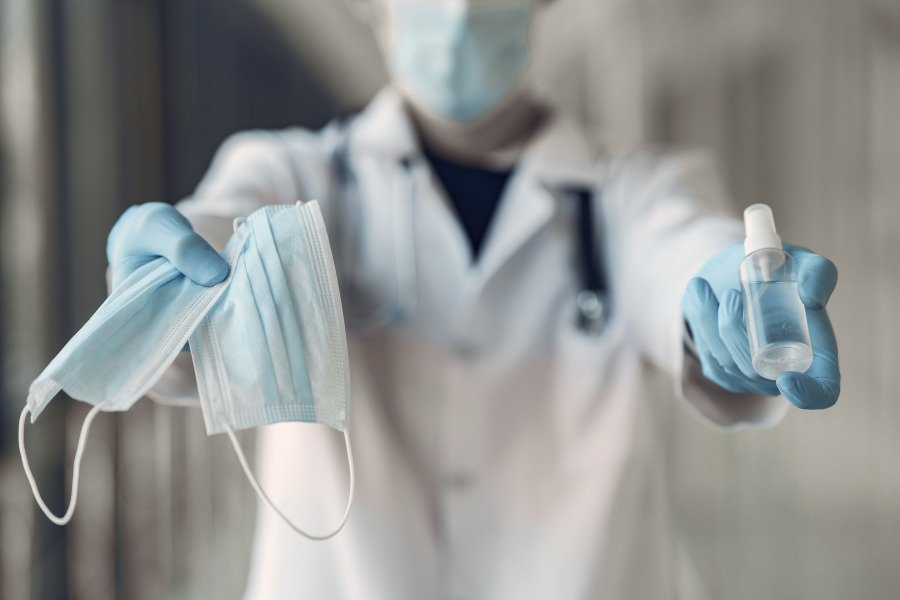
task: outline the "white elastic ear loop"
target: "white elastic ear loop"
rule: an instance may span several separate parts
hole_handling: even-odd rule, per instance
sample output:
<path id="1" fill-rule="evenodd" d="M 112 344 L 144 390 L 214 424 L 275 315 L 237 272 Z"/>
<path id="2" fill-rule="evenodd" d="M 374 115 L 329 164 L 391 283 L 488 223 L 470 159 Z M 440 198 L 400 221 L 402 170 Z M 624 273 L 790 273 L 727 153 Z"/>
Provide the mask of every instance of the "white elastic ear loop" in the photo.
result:
<path id="1" fill-rule="evenodd" d="M 240 445 L 229 424 L 222 422 L 233 445 L 241 465 L 252 486 L 260 497 L 272 510 L 276 512 L 289 527 L 306 538 L 315 541 L 322 541 L 333 537 L 341 531 L 347 522 L 353 501 L 355 486 L 355 475 L 353 455 L 348 430 L 343 431 L 349 464 L 350 486 L 347 506 L 341 522 L 335 530 L 327 535 L 319 536 L 312 535 L 304 531 L 294 524 L 272 501 L 261 487 L 247 462 Z"/>
<path id="2" fill-rule="evenodd" d="M 52 513 L 43 500 L 39 491 L 28 461 L 24 440 L 24 431 L 26 418 L 30 411 L 27 405 L 23 408 L 19 421 L 18 438 L 19 448 L 23 466 L 34 496 L 37 503 L 49 520 L 58 525 L 66 525 L 71 519 L 76 506 L 79 486 L 81 462 L 87 437 L 93 420 L 105 404 L 101 404 L 93 407 L 87 415 L 82 426 L 77 445 L 74 462 L 71 497 L 67 510 L 62 517 L 58 517 Z"/>

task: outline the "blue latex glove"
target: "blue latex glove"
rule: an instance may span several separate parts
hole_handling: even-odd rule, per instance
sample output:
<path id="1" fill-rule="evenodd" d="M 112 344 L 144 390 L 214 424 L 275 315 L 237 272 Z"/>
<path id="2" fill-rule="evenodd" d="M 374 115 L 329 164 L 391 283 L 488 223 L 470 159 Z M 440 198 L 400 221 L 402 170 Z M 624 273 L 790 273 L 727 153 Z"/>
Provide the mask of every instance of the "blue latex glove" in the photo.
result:
<path id="1" fill-rule="evenodd" d="M 113 289 L 140 267 L 158 257 L 165 257 L 181 272 L 197 284 L 208 286 L 221 282 L 228 275 L 228 264 L 202 237 L 195 233 L 189 221 L 170 205 L 163 203 L 149 203 L 131 207 L 125 211 L 111 230 L 107 243 L 107 257 L 112 270 L 112 285 Z"/>
<path id="2" fill-rule="evenodd" d="M 836 339 L 825 307 L 837 281 L 837 270 L 832 262 L 802 247 L 783 244 L 784 249 L 792 255 L 798 277 L 799 295 L 805 307 L 814 357 L 812 365 L 806 373 L 784 372 L 774 382 L 757 375 L 752 365 L 737 268 L 744 257 L 743 243 L 739 242 L 725 249 L 707 262 L 696 277 L 689 282 L 682 303 L 682 309 L 696 346 L 704 376 L 721 387 L 732 392 L 776 395 L 780 393 L 800 409 L 818 409 L 830 407 L 837 401 L 840 391 L 840 377 Z"/>

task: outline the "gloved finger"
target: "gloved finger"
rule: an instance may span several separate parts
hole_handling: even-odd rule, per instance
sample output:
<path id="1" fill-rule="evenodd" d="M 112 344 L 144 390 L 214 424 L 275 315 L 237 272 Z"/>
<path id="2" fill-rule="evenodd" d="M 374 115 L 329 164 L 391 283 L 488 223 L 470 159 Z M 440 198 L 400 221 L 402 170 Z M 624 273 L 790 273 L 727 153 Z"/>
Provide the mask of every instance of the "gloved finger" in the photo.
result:
<path id="1" fill-rule="evenodd" d="M 727 372 L 721 364 L 709 355 L 704 359 L 702 351 L 698 350 L 701 354 L 700 359 L 702 372 L 705 378 L 713 382 L 720 387 L 728 391 L 736 393 L 751 393 L 772 396 L 778 395 L 778 391 L 773 381 L 761 382 L 754 381 L 738 373 Z"/>
<path id="2" fill-rule="evenodd" d="M 752 366 L 746 329 L 740 292 L 734 289 L 729 289 L 723 296 L 719 305 L 718 318 L 718 325 L 720 336 L 738 368 L 747 378 L 753 378 L 757 375 Z"/>
<path id="3" fill-rule="evenodd" d="M 131 255 L 123 258 L 116 263 L 112 265 L 111 276 L 111 282 L 113 290 L 117 289 L 121 283 L 142 266 L 157 257 L 146 255 Z"/>
<path id="4" fill-rule="evenodd" d="M 682 303 L 683 314 L 690 327 L 699 351 L 706 350 L 722 367 L 724 371 L 732 375 L 740 373 L 731 354 L 720 337 L 718 322 L 719 303 L 709 283 L 704 278 L 694 277 L 688 284 Z"/>
<path id="5" fill-rule="evenodd" d="M 118 261 L 117 249 L 120 241 L 130 222 L 140 211 L 141 206 L 136 205 L 128 208 L 118 219 L 111 230 L 107 240 L 106 251 L 108 264 L 113 265 Z"/>
<path id="6" fill-rule="evenodd" d="M 799 295 L 804 305 L 813 309 L 821 309 L 825 307 L 836 285 L 838 275 L 836 267 L 830 260 L 814 253 L 807 249 L 799 246 L 785 245 L 786 249 L 790 252 L 794 260 L 795 269 L 797 276 Z"/>
<path id="7" fill-rule="evenodd" d="M 171 244 L 162 255 L 171 261 L 179 271 L 196 283 L 205 286 L 215 285 L 225 279 L 228 273 L 228 264 L 202 237 L 192 232 Z"/>
<path id="8" fill-rule="evenodd" d="M 727 290 L 739 287 L 738 266 L 745 256 L 743 240 L 729 246 L 710 258 L 697 274 L 697 276 L 704 278 L 710 285 L 718 298 L 722 298 Z"/>
<path id="9" fill-rule="evenodd" d="M 815 369 L 811 368 L 805 373 L 790 371 L 782 373 L 778 376 L 777 384 L 782 395 L 798 408 L 810 410 L 829 408 L 835 404 L 840 394 L 840 382 L 831 373 L 836 372 L 836 365 L 825 368 Z M 825 371 L 825 374 L 811 374 L 815 371 Z"/>
<path id="10" fill-rule="evenodd" d="M 154 202 L 130 207 L 126 210 L 113 227 L 107 241 L 107 257 L 110 265 L 116 265 L 127 256 L 163 256 L 167 249 L 173 242 L 194 232 L 188 220 L 167 203 Z"/>
<path id="11" fill-rule="evenodd" d="M 711 354 L 707 343 L 703 340 L 702 335 L 694 335 L 696 350 L 704 377 L 724 389 L 736 393 L 756 393 L 766 395 L 777 395 L 777 387 L 773 393 L 774 382 L 769 381 L 763 382 L 756 382 L 746 377 L 736 369 L 728 370 Z"/>
<path id="12" fill-rule="evenodd" d="M 164 256 L 182 238 L 194 233 L 190 222 L 172 206 L 161 202 L 152 202 L 128 208 L 110 232 L 107 248 L 110 262 L 115 263 L 124 256 L 141 254 L 159 256 Z"/>
<path id="13" fill-rule="evenodd" d="M 778 395 L 779 392 L 775 382 L 764 378 L 757 373 L 753 367 L 751 357 L 741 294 L 736 289 L 731 289 L 724 294 L 719 306 L 718 322 L 721 337 L 742 374 L 747 380 L 747 385 L 752 387 L 752 391 L 768 395 Z"/>
<path id="14" fill-rule="evenodd" d="M 194 232 L 188 220 L 170 205 L 162 203 L 148 203 L 130 209 L 119 219 L 109 237 L 107 248 L 108 259 L 115 270 L 122 270 L 125 277 L 129 274 L 128 268 L 140 263 L 131 257 L 142 257 L 144 263 L 156 256 L 165 257 L 181 272 L 198 284 L 207 286 L 216 284 L 227 276 L 228 266 L 224 259 L 200 236 Z M 125 278 L 116 275 L 114 279 Z"/>
<path id="15" fill-rule="evenodd" d="M 837 400 L 840 393 L 840 374 L 836 339 L 826 310 L 807 310 L 807 316 L 813 348 L 813 361 L 806 373 L 792 372 L 781 373 L 777 380 L 778 388 L 787 399 L 800 408 L 805 409 L 821 409 L 831 407 Z"/>
<path id="16" fill-rule="evenodd" d="M 713 382 L 720 387 L 728 391 L 736 393 L 745 393 L 749 391 L 746 385 L 746 380 L 742 380 L 725 370 L 723 366 L 714 359 L 710 357 L 706 360 L 701 355 L 701 369 L 705 378 Z"/>

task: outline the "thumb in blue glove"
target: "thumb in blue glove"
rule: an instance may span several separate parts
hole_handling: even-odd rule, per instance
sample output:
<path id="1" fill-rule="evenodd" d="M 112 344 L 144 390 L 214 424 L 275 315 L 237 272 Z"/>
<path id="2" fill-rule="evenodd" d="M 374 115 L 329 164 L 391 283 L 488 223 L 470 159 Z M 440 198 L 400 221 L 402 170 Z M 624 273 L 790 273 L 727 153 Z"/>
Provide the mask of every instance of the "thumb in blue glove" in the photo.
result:
<path id="1" fill-rule="evenodd" d="M 837 270 L 832 262 L 804 248 L 785 244 L 784 248 L 793 256 L 798 276 L 798 291 L 806 311 L 814 358 L 806 373 L 788 372 L 780 374 L 775 382 L 762 377 L 753 370 L 738 277 L 738 267 L 744 256 L 743 244 L 739 242 L 727 248 L 708 261 L 697 277 L 690 281 L 682 301 L 683 314 L 693 337 L 704 376 L 723 388 L 736 393 L 781 394 L 798 407 L 806 409 L 828 408 L 836 402 L 840 392 L 840 376 L 835 335 L 825 308 L 837 281 Z"/>
<path id="2" fill-rule="evenodd" d="M 158 257 L 165 257 L 182 273 L 197 284 L 211 286 L 224 280 L 228 273 L 228 264 L 202 237 L 195 233 L 189 221 L 170 205 L 163 203 L 148 203 L 128 208 L 113 227 L 107 241 L 107 257 L 112 270 L 112 285 L 113 289 L 140 267 Z"/>

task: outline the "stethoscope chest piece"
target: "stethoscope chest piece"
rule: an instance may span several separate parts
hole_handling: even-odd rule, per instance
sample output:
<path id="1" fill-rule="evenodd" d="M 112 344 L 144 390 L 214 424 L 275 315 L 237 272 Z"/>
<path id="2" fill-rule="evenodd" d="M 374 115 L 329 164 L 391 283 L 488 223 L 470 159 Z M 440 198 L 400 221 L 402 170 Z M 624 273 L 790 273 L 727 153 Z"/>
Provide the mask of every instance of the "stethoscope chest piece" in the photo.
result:
<path id="1" fill-rule="evenodd" d="M 599 335 L 605 327 L 607 319 L 607 305 L 605 294 L 597 290 L 583 289 L 576 295 L 577 317 L 577 325 L 585 334 L 594 335 Z"/>

